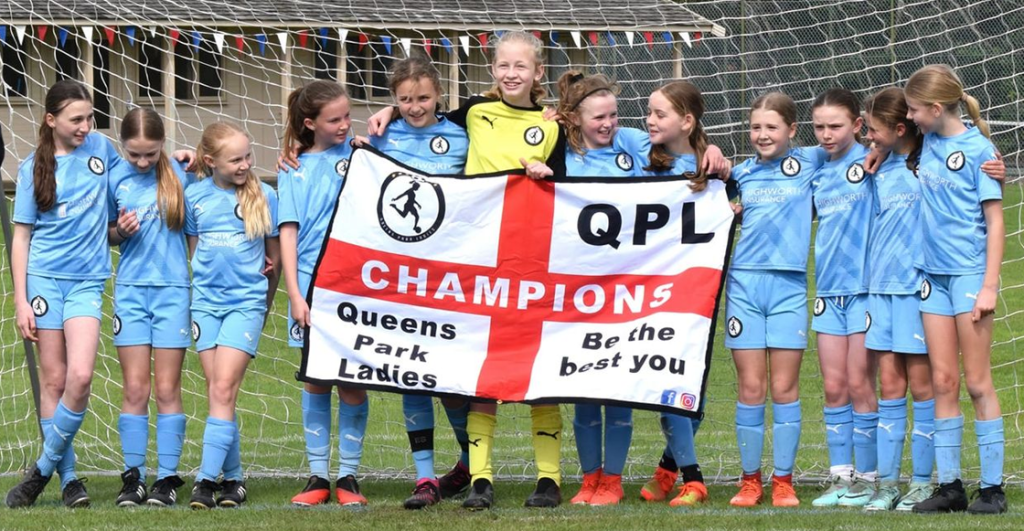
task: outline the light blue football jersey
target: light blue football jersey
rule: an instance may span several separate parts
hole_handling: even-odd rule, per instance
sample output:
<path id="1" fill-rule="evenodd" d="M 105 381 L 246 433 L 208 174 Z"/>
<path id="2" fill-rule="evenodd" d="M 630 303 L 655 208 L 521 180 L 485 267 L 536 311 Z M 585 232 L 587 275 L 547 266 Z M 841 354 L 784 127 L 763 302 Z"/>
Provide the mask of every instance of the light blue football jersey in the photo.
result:
<path id="1" fill-rule="evenodd" d="M 658 172 L 641 169 L 643 175 L 648 176 L 676 176 L 688 172 L 696 172 L 697 168 L 696 163 L 696 156 L 691 154 L 676 155 L 673 162 L 672 170 Z M 648 155 L 643 161 L 643 166 L 649 165 L 649 150 Z"/>
<path id="2" fill-rule="evenodd" d="M 39 211 L 35 200 L 33 178 L 34 152 L 23 162 L 19 169 L 13 218 L 14 222 L 33 226 L 27 266 L 28 274 L 44 277 L 81 280 L 109 278 L 111 271 L 111 260 L 107 234 L 108 223 L 107 194 L 109 173 L 123 163 L 108 139 L 96 132 L 90 132 L 82 144 L 71 153 L 56 157 L 56 194 L 54 206 L 46 212 Z"/>
<path id="3" fill-rule="evenodd" d="M 265 238 L 250 240 L 246 236 L 240 208 L 234 189 L 228 190 L 217 187 L 212 177 L 197 181 L 186 189 L 186 217 L 185 234 L 199 238 L 191 263 L 193 272 L 192 308 L 215 311 L 231 309 L 266 309 L 267 279 L 261 272 L 265 266 Z M 261 187 L 267 199 L 272 221 L 271 233 L 266 237 L 277 237 L 277 193 L 269 186 L 262 182 Z"/>
<path id="4" fill-rule="evenodd" d="M 824 151 L 819 148 L 793 148 L 782 157 L 764 162 L 757 157 L 749 158 L 732 170 L 731 178 L 737 182 L 743 207 L 741 233 L 732 258 L 731 267 L 737 269 L 806 272 L 811 235 L 812 215 L 812 179 L 825 160 Z"/>
<path id="5" fill-rule="evenodd" d="M 907 155 L 891 153 L 873 176 L 874 188 L 875 217 L 872 224 L 869 248 L 869 293 L 876 294 L 907 295 L 917 293 L 923 279 L 914 264 L 920 258 L 921 246 L 921 231 L 919 218 L 921 195 L 919 180 L 907 166 Z"/>
<path id="6" fill-rule="evenodd" d="M 119 244 L 120 255 L 115 283 L 125 285 L 189 287 L 188 259 L 184 235 L 181 230 L 171 231 L 163 220 L 157 200 L 157 183 L 155 167 L 144 173 L 138 173 L 132 165 L 126 162 L 117 167 L 110 175 L 108 201 L 110 206 L 109 221 L 116 222 L 121 208 L 135 212 L 140 226 L 139 231 Z M 194 175 L 185 173 L 180 163 L 171 160 L 171 165 L 184 190 L 194 181 Z"/>
<path id="7" fill-rule="evenodd" d="M 588 176 L 625 177 L 640 176 L 644 174 L 643 168 L 649 155 L 650 145 L 648 133 L 637 129 L 627 128 L 618 128 L 614 136 L 611 145 L 600 149 L 588 150 L 583 154 L 578 153 L 567 146 L 565 159 L 567 176 Z"/>
<path id="8" fill-rule="evenodd" d="M 984 273 L 986 265 L 987 228 L 982 207 L 982 202 L 1002 199 L 1002 191 L 1000 183 L 988 177 L 979 169 L 982 163 L 996 158 L 994 145 L 973 126 L 962 134 L 947 138 L 931 133 L 925 135 L 919 170 L 922 196 L 921 219 L 923 230 L 922 252 L 917 264 L 920 269 L 933 274 L 960 275 Z"/>
<path id="9" fill-rule="evenodd" d="M 402 163 L 426 173 L 445 175 L 464 174 L 469 145 L 466 130 L 453 123 L 443 116 L 438 116 L 438 122 L 430 126 L 419 128 L 412 127 L 403 119 L 391 122 L 382 136 L 369 138 L 371 145 Z"/>
<path id="10" fill-rule="evenodd" d="M 305 153 L 299 156 L 299 168 L 278 174 L 278 205 L 277 222 L 279 226 L 285 223 L 298 223 L 298 271 L 312 274 L 320 253 L 347 170 L 352 149 L 347 141 L 321 152 L 315 153 Z"/>
<path id="11" fill-rule="evenodd" d="M 873 190 L 871 178 L 864 170 L 863 163 L 868 149 L 856 142 L 841 159 L 826 161 L 812 179 L 813 198 L 818 220 L 818 228 L 815 241 L 815 269 L 817 297 L 843 296 L 867 293 L 868 283 L 867 259 L 868 243 L 873 215 Z"/>

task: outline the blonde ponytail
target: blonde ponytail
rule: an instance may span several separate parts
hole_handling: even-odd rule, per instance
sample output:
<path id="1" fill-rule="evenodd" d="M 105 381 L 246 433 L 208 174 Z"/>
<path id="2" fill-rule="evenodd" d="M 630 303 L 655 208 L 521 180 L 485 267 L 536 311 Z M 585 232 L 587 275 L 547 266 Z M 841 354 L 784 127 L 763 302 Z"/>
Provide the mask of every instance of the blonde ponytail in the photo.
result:
<path id="1" fill-rule="evenodd" d="M 965 105 L 967 112 L 974 124 L 986 138 L 990 138 L 990 128 L 987 122 L 981 118 L 980 111 L 980 105 L 976 98 L 964 92 L 961 98 Z"/>
<path id="2" fill-rule="evenodd" d="M 246 177 L 246 181 L 242 186 L 237 186 L 235 191 L 247 238 L 251 240 L 264 237 L 272 231 L 271 216 L 267 199 L 262 190 L 261 182 L 254 172 L 250 169 Z M 202 177 L 211 177 L 212 169 L 205 162 L 205 156 L 216 157 L 222 148 L 226 138 L 238 134 L 249 137 L 242 128 L 232 123 L 226 122 L 215 122 L 208 125 L 204 130 L 197 149 L 197 158 L 199 162 L 198 174 Z"/>

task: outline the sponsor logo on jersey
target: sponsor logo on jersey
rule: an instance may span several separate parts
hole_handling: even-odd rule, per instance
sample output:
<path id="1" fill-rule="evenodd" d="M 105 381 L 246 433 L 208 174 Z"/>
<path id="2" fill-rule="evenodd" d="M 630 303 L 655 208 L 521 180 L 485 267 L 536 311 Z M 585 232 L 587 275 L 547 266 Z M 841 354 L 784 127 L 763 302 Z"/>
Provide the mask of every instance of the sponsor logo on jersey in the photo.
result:
<path id="1" fill-rule="evenodd" d="M 532 146 L 536 146 L 543 142 L 545 137 L 543 129 L 538 126 L 533 126 L 525 130 L 524 135 L 524 139 L 526 143 Z"/>
<path id="2" fill-rule="evenodd" d="M 381 227 L 386 234 L 395 240 L 406 243 L 418 242 L 427 239 L 439 229 L 445 217 L 445 200 L 443 191 L 439 183 L 428 180 L 424 177 L 399 171 L 390 174 L 382 184 L 377 207 L 378 219 Z"/>
<path id="3" fill-rule="evenodd" d="M 742 322 L 737 317 L 733 316 L 728 320 L 727 327 L 727 331 L 730 337 L 734 338 L 739 336 L 742 332 L 743 328 Z"/>
<path id="4" fill-rule="evenodd" d="M 97 175 L 102 175 L 105 170 L 105 165 L 102 159 L 93 156 L 88 159 L 88 167 L 90 171 Z"/>
<path id="5" fill-rule="evenodd" d="M 818 296 L 815 300 L 813 308 L 813 312 L 815 316 L 820 316 L 825 312 L 826 306 L 825 300 Z"/>
<path id="6" fill-rule="evenodd" d="M 343 178 L 346 176 L 349 164 L 349 159 L 342 159 L 337 162 L 335 166 L 335 170 L 338 175 Z"/>
<path id="7" fill-rule="evenodd" d="M 847 168 L 846 177 L 849 182 L 853 184 L 858 184 L 864 180 L 865 176 L 865 171 L 863 167 L 860 163 L 854 163 Z"/>
<path id="8" fill-rule="evenodd" d="M 957 151 L 952 153 L 947 157 L 946 162 L 946 166 L 949 170 L 954 171 L 958 171 L 964 167 L 965 161 L 965 155 L 963 151 Z"/>
<path id="9" fill-rule="evenodd" d="M 629 171 L 633 169 L 634 165 L 633 157 L 627 153 L 619 153 L 615 159 L 616 166 L 620 169 L 624 171 Z"/>
<path id="10" fill-rule="evenodd" d="M 439 155 L 447 154 L 450 148 L 450 144 L 448 140 L 443 136 L 438 135 L 434 137 L 430 140 L 430 148 L 433 153 Z"/>
<path id="11" fill-rule="evenodd" d="M 791 177 L 797 175 L 801 170 L 801 165 L 799 160 L 792 156 L 788 156 L 780 163 L 781 170 L 784 175 Z"/>
<path id="12" fill-rule="evenodd" d="M 40 317 L 44 315 L 48 312 L 48 304 L 46 300 L 41 296 L 35 296 L 30 302 L 33 312 L 36 317 Z"/>

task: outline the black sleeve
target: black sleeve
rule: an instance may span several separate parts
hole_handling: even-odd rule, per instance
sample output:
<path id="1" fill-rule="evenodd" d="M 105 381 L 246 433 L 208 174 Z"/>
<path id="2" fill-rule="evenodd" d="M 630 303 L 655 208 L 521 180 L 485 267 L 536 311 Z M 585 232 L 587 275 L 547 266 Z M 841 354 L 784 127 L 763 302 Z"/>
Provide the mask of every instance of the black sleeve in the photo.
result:
<path id="1" fill-rule="evenodd" d="M 486 102 L 491 100 L 482 96 L 471 96 L 467 102 L 459 107 L 444 114 L 449 121 L 465 129 L 467 128 L 467 122 L 468 112 L 470 108 L 479 103 Z"/>
<path id="2" fill-rule="evenodd" d="M 2 132 L 2 128 L 0 128 L 0 165 L 1 167 L 3 163 L 5 158 L 5 149 L 3 136 Z"/>
<path id="3" fill-rule="evenodd" d="M 725 186 L 727 197 L 730 201 L 736 199 L 739 195 L 738 184 L 735 179 L 730 179 L 725 182 Z"/>
<path id="4" fill-rule="evenodd" d="M 557 140 L 553 150 L 546 161 L 546 165 L 552 170 L 556 178 L 566 176 L 567 168 L 565 163 L 566 157 L 566 153 L 567 139 L 564 127 L 559 123 Z"/>

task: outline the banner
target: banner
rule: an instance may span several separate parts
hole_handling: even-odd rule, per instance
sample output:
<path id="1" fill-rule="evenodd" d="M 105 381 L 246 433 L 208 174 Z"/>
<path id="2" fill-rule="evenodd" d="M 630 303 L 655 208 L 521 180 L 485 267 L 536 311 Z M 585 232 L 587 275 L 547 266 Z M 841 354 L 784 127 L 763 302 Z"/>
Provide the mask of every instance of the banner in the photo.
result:
<path id="1" fill-rule="evenodd" d="M 465 177 L 423 175 L 369 148 L 355 149 L 310 289 L 311 329 L 307 330 L 298 379 L 323 385 L 338 384 L 390 391 L 475 397 L 482 400 L 539 403 L 593 402 L 667 411 L 693 416 L 700 413 L 708 372 L 719 296 L 732 235 L 733 217 L 722 182 L 713 180 L 703 192 L 693 193 L 686 178 L 566 178 L 536 182 L 518 174 Z"/>

